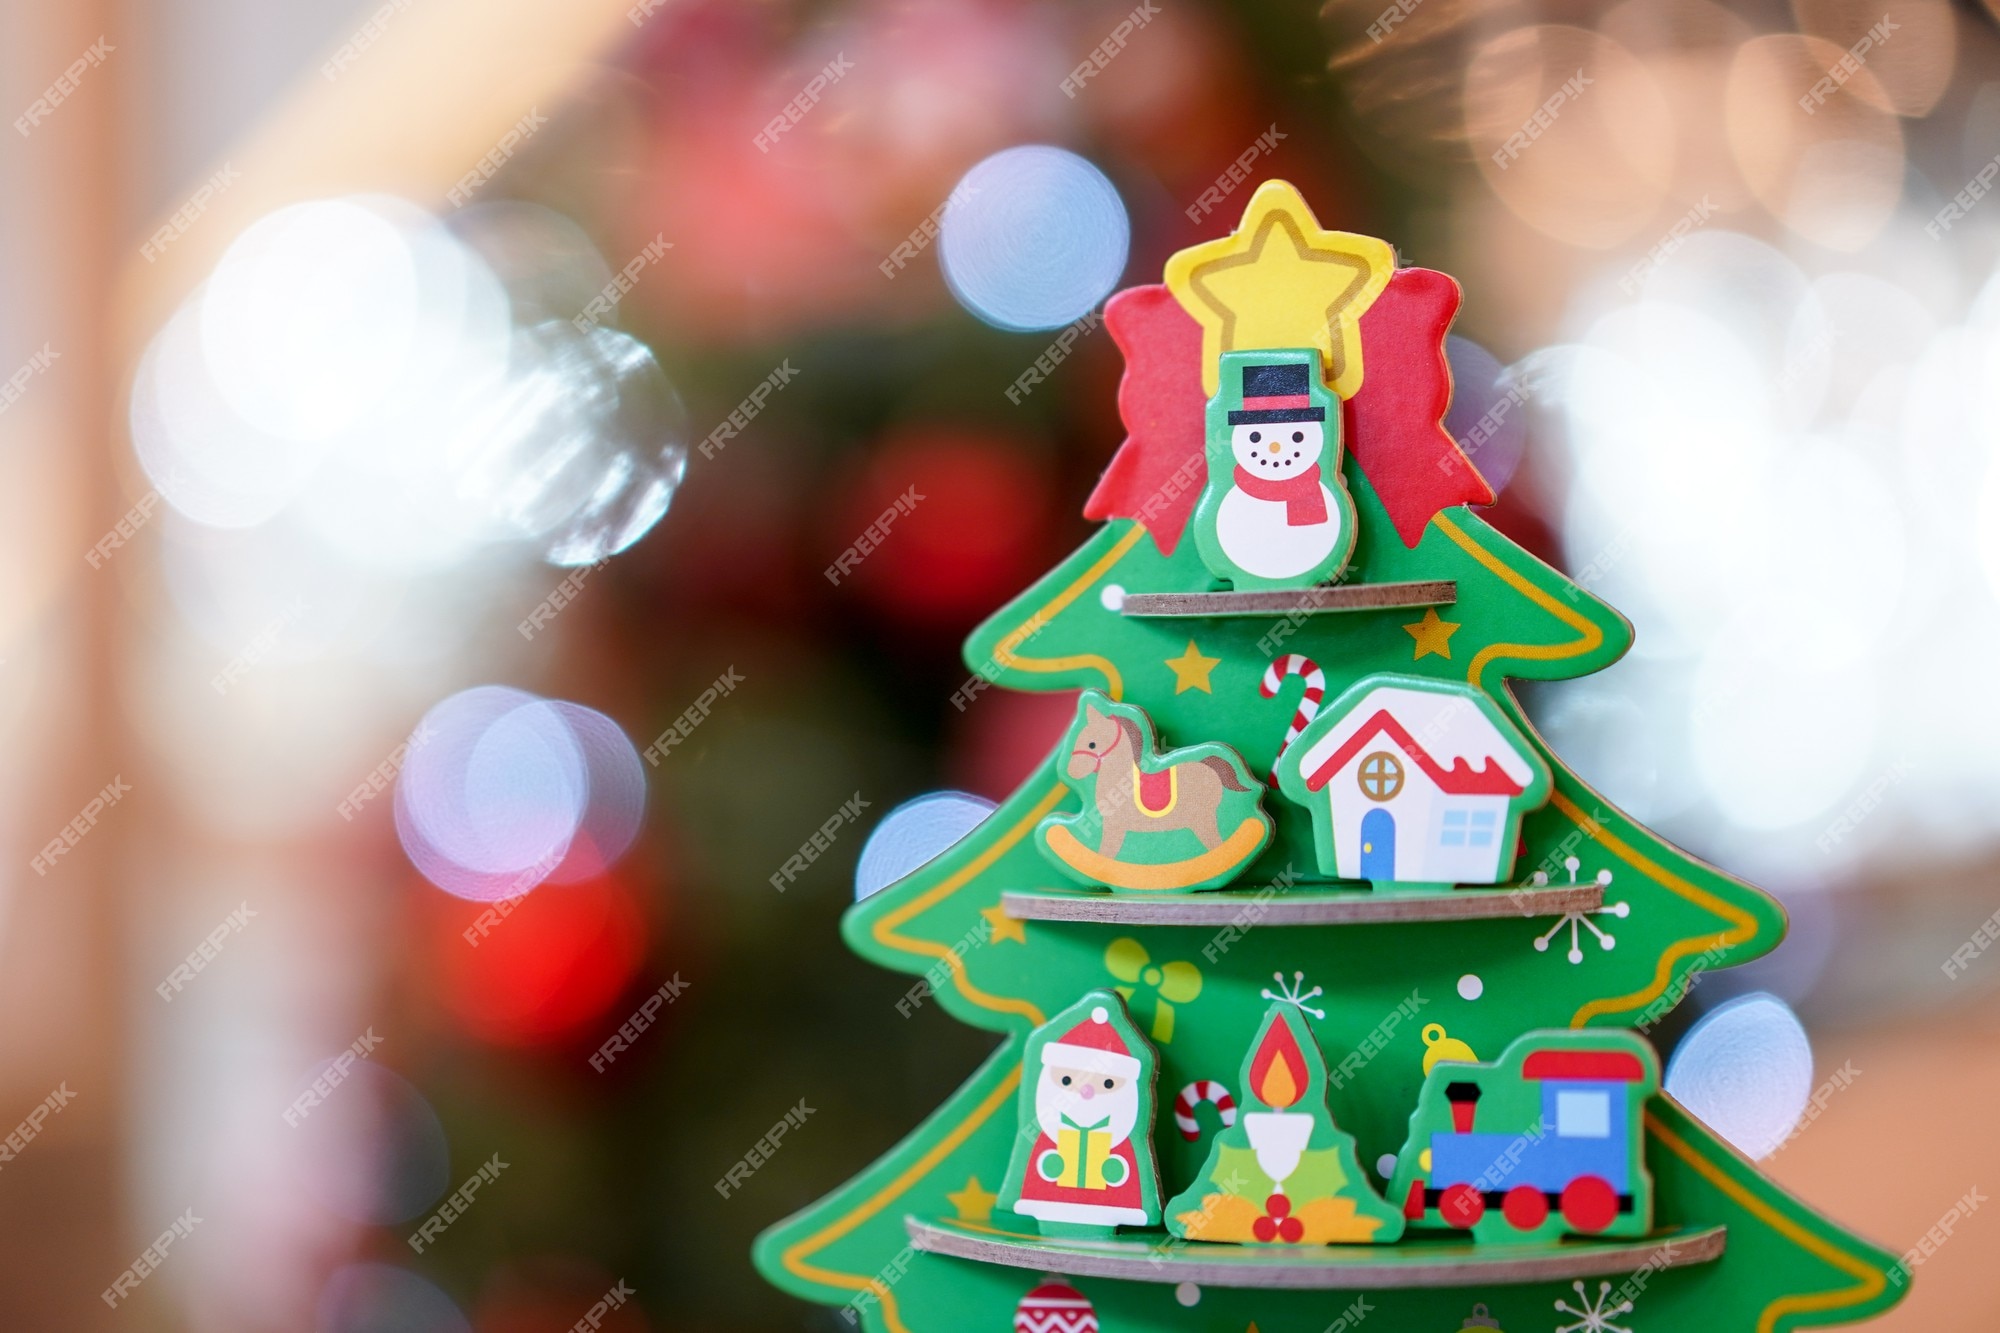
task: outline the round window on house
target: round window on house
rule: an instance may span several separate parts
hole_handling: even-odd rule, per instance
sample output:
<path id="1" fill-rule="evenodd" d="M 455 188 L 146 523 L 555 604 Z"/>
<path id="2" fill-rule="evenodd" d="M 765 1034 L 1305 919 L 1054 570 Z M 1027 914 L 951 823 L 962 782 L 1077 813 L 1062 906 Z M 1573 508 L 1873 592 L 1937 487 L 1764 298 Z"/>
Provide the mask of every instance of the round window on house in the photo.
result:
<path id="1" fill-rule="evenodd" d="M 1376 802 L 1388 801 L 1399 793 L 1404 783 L 1404 773 L 1402 765 L 1395 755 L 1385 751 L 1376 751 L 1364 757 L 1357 771 L 1357 781 L 1364 795 Z"/>

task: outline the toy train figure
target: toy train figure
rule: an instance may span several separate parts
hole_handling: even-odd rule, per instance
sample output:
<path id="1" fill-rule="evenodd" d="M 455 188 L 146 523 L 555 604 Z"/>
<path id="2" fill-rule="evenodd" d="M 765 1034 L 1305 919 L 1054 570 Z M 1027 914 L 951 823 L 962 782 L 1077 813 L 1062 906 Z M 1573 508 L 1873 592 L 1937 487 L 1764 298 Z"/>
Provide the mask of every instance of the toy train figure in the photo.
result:
<path id="1" fill-rule="evenodd" d="M 1441 1060 L 1427 1075 L 1391 1185 L 1390 1199 L 1402 1200 L 1409 1226 L 1469 1230 L 1476 1241 L 1545 1239 L 1567 1234 L 1622 1237 L 1645 1235 L 1652 1225 L 1652 1182 L 1643 1160 L 1643 1117 L 1646 1100 L 1658 1089 L 1658 1060 L 1650 1044 L 1634 1033 L 1554 1030 L 1525 1033 L 1490 1065 Z"/>

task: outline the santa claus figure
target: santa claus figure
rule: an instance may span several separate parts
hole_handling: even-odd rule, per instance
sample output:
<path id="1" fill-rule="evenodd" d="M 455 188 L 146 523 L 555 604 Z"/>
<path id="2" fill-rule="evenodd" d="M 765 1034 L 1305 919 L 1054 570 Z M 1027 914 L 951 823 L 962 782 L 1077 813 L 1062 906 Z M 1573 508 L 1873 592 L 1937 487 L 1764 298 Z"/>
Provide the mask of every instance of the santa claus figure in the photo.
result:
<path id="1" fill-rule="evenodd" d="M 1024 1074 L 1024 1100 L 1032 1092 L 1033 1136 L 1023 1127 L 1024 1158 L 1019 1150 L 1009 1179 L 1012 1211 L 1035 1218 L 1044 1233 L 1107 1231 L 1119 1225 L 1143 1226 L 1159 1221 L 1158 1196 L 1150 1137 L 1152 1113 L 1152 1051 L 1131 1026 L 1117 997 L 1098 991 L 1039 1031 Z"/>

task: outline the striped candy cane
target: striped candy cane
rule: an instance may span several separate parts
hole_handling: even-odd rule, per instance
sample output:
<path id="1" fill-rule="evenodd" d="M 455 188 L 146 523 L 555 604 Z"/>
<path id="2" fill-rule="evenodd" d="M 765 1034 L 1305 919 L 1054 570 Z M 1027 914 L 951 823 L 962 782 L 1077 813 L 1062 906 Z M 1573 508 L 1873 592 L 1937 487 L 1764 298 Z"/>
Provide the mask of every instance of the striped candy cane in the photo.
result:
<path id="1" fill-rule="evenodd" d="M 1204 1102 L 1212 1103 L 1218 1110 L 1223 1128 L 1231 1126 L 1236 1122 L 1236 1105 L 1231 1094 L 1223 1084 L 1210 1080 L 1199 1080 L 1188 1085 L 1179 1092 L 1174 1104 L 1174 1120 L 1184 1139 L 1194 1141 L 1200 1137 L 1200 1128 L 1194 1109 Z"/>
<path id="2" fill-rule="evenodd" d="M 1319 710 L 1326 688 L 1325 674 L 1318 664 L 1306 657 L 1294 653 L 1280 656 L 1272 661 L 1261 682 L 1261 692 L 1264 698 L 1275 698 L 1285 677 L 1295 674 L 1303 679 L 1304 689 L 1301 700 L 1279 750 L 1280 756 L 1313 719 Z M 1276 759 L 1274 759 L 1270 780 L 1274 786 L 1277 782 Z"/>

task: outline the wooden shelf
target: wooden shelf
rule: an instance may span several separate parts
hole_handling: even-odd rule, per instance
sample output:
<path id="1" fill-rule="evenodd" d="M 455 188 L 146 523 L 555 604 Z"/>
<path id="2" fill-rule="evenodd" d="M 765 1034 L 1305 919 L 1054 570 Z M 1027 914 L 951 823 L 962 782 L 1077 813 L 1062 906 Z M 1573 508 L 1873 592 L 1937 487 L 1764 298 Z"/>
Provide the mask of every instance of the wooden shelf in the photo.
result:
<path id="1" fill-rule="evenodd" d="M 1413 1236 L 1393 1245 L 1261 1246 L 1182 1241 L 1160 1231 L 1106 1240 L 1063 1239 L 984 1226 L 907 1217 L 906 1227 L 914 1249 L 980 1262 L 1066 1275 L 1164 1283 L 1192 1282 L 1220 1287 L 1355 1290 L 1469 1286 L 1598 1277 L 1711 1262 L 1725 1251 L 1726 1227 L 1668 1230 L 1630 1240 L 1569 1240 L 1525 1244 L 1479 1243 L 1446 1233 Z"/>
<path id="2" fill-rule="evenodd" d="M 1362 924 L 1552 916 L 1593 911 L 1602 906 L 1604 886 L 1591 882 L 1578 885 L 1436 890 L 1402 892 L 1361 889 L 1291 889 L 1272 894 L 1263 890 L 1239 889 L 1148 896 L 1080 891 L 1005 891 L 1001 898 L 1006 915 L 1017 919 L 1144 925 L 1218 926 L 1231 924 L 1280 925 Z"/>
<path id="3" fill-rule="evenodd" d="M 1123 615 L 1137 617 L 1220 617 L 1309 615 L 1344 612 L 1449 605 L 1456 601 L 1456 581 L 1450 580 L 1371 584 L 1323 585 L 1297 590 L 1241 592 L 1127 593 L 1121 607 Z"/>

